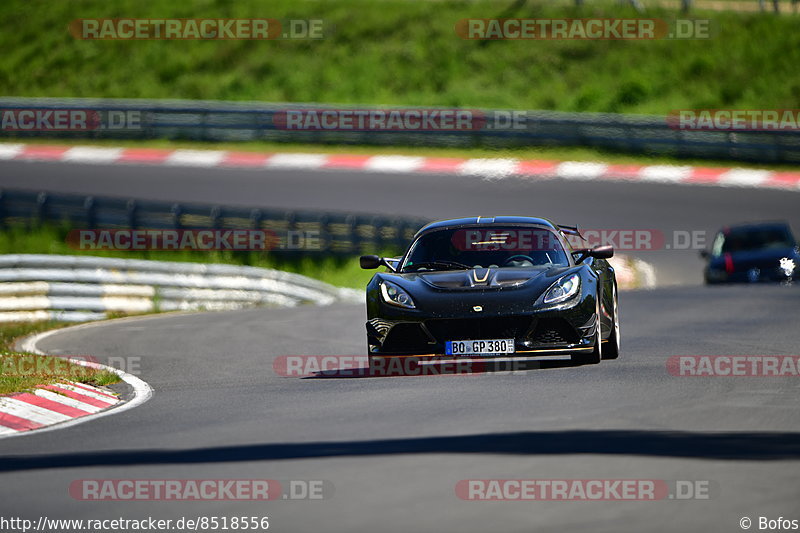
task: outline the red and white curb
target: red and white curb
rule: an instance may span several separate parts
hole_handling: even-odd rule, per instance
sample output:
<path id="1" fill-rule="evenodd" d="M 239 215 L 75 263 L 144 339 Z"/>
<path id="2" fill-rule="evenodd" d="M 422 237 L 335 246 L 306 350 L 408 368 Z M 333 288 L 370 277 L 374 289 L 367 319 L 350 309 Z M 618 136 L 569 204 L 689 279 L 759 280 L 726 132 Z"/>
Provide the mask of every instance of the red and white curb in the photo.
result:
<path id="1" fill-rule="evenodd" d="M 117 414 L 141 405 L 152 397 L 153 391 L 150 385 L 137 377 L 115 368 L 89 361 L 78 359 L 69 359 L 72 363 L 113 372 L 134 389 L 131 400 L 122 401 L 115 395 L 107 391 L 85 384 L 73 382 L 55 383 L 37 388 L 31 392 L 26 392 L 0 397 L 0 439 L 70 427 L 84 422 L 113 414 Z M 94 327 L 103 323 L 94 323 L 75 326 L 46 332 L 32 336 L 22 341 L 20 348 L 24 351 L 42 355 L 47 355 L 37 348 L 37 342 L 57 332 L 81 328 Z"/>
<path id="2" fill-rule="evenodd" d="M 202 150 L 35 145 L 0 143 L 0 160 L 43 161 L 74 163 L 160 165 L 182 167 L 321 170 L 328 169 L 392 173 L 442 173 L 481 177 L 487 179 L 501 179 L 511 177 L 535 179 L 558 179 L 705 185 L 778 189 L 800 191 L 800 172 L 774 171 L 753 169 L 670 165 L 623 165 L 592 162 L 525 160 L 506 158 L 444 158 L 389 155 L 360 155 L 293 153 L 267 153 Z"/>
<path id="3" fill-rule="evenodd" d="M 30 392 L 17 393 L 9 396 L 0 397 L 0 437 L 28 431 L 98 413 L 121 402 L 117 397 L 96 387 L 75 382 L 62 382 L 40 387 Z"/>

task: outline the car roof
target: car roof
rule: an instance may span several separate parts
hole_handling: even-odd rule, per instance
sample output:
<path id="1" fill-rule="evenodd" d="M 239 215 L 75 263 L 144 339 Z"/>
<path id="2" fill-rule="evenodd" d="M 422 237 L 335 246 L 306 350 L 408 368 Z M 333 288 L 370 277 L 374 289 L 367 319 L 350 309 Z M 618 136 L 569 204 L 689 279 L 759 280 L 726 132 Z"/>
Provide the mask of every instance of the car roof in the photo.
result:
<path id="1" fill-rule="evenodd" d="M 426 225 L 417 232 L 417 235 L 430 231 L 440 229 L 453 228 L 470 225 L 479 225 L 489 227 L 493 225 L 501 226 L 506 225 L 537 225 L 544 226 L 558 232 L 558 226 L 547 219 L 535 217 L 523 216 L 478 216 L 476 217 L 469 217 L 436 221 Z"/>
<path id="2" fill-rule="evenodd" d="M 741 223 L 734 225 L 727 226 L 722 229 L 723 233 L 761 229 L 786 229 L 791 233 L 790 227 L 787 222 L 779 221 L 766 221 L 768 222 Z"/>

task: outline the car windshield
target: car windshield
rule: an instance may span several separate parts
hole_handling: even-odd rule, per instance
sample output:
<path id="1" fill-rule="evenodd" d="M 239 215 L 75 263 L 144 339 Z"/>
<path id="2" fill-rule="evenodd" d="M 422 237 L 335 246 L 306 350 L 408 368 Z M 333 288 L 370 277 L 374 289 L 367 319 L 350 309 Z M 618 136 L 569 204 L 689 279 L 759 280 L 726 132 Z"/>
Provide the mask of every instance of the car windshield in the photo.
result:
<path id="1" fill-rule="evenodd" d="M 442 270 L 492 267 L 503 268 L 560 265 L 565 266 L 569 265 L 568 255 L 555 233 L 548 229 L 533 227 L 470 227 L 464 228 L 439 230 L 423 235 L 414 242 L 402 267 L 402 271 Z"/>
<path id="2" fill-rule="evenodd" d="M 790 231 L 784 227 L 754 227 L 752 228 L 739 228 L 719 233 L 715 241 L 713 248 L 714 255 L 720 255 L 726 253 L 734 253 L 742 251 L 750 251 L 764 249 L 777 249 L 794 247 L 795 243 Z"/>

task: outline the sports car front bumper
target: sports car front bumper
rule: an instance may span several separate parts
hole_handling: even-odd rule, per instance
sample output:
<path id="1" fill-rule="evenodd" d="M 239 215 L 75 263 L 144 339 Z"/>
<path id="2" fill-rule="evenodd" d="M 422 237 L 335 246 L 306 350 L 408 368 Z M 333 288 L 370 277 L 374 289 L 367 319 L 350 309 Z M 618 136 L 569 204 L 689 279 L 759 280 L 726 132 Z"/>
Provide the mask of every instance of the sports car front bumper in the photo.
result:
<path id="1" fill-rule="evenodd" d="M 567 309 L 532 311 L 525 314 L 474 316 L 479 313 L 445 318 L 438 316 L 399 316 L 391 318 L 371 318 L 366 324 L 369 352 L 374 355 L 444 355 L 446 341 L 497 339 L 513 338 L 515 342 L 515 355 L 580 352 L 593 349 L 597 325 L 594 298 L 590 297 Z"/>

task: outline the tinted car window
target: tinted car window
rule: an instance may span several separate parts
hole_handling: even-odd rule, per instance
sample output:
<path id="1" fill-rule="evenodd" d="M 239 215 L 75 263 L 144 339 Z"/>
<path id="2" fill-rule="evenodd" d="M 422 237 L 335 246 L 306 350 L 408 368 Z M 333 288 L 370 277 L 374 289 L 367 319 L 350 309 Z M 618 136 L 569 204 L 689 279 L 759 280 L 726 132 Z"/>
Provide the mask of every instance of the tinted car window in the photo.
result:
<path id="1" fill-rule="evenodd" d="M 569 259 L 561 242 L 553 231 L 541 228 L 509 227 L 494 227 L 490 228 L 468 228 L 439 230 L 424 235 L 415 242 L 403 266 L 403 270 L 490 267 L 525 267 L 549 265 L 569 265 Z M 437 262 L 455 263 L 451 265 L 431 264 Z"/>
<path id="2" fill-rule="evenodd" d="M 720 255 L 724 253 L 732 253 L 765 249 L 771 249 L 790 248 L 795 246 L 795 242 L 788 228 L 782 227 L 755 227 L 751 228 L 736 228 L 719 234 L 715 240 L 713 248 L 714 255 Z"/>

